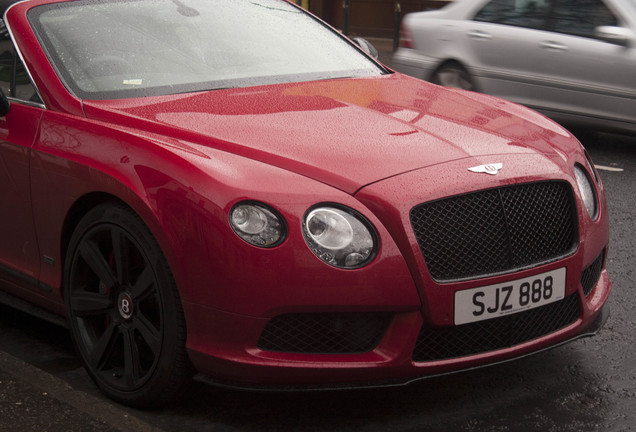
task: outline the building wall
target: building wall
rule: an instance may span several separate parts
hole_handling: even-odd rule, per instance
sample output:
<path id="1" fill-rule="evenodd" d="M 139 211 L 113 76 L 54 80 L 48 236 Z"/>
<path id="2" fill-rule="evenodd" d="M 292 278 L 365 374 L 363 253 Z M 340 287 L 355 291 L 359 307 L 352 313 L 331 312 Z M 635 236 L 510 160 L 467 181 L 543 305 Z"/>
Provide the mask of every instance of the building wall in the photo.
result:
<path id="1" fill-rule="evenodd" d="M 343 30 L 346 23 L 348 28 L 348 34 L 358 36 L 391 38 L 395 35 L 396 23 L 399 27 L 399 18 L 406 13 L 425 10 L 438 9 L 453 0 L 402 0 L 398 1 L 390 0 L 348 0 L 348 23 L 344 18 L 344 13 L 343 0 L 308 0 L 308 9 L 335 27 Z M 395 10 L 400 11 L 397 15 Z"/>

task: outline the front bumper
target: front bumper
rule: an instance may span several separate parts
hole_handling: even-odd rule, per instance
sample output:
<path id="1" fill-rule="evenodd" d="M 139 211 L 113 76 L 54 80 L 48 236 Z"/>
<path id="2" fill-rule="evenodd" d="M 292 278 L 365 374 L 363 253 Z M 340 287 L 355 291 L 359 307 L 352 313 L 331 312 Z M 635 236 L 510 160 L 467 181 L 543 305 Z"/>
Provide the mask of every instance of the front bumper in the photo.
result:
<path id="1" fill-rule="evenodd" d="M 609 307 L 604 305 L 611 289 L 611 282 L 606 271 L 602 271 L 594 290 L 586 297 L 581 287 L 575 295 L 581 314 L 573 323 L 546 335 L 516 345 L 460 357 L 430 361 L 416 361 L 414 357 L 419 335 L 425 323 L 420 311 L 396 313 L 378 345 L 368 352 L 345 354 L 320 354 L 265 351 L 258 347 L 258 341 L 269 320 L 237 316 L 201 308 L 199 312 L 210 328 L 203 329 L 209 336 L 197 348 L 196 343 L 189 343 L 189 353 L 194 366 L 200 372 L 195 379 L 211 384 L 227 387 L 260 390 L 305 390 L 397 386 L 432 377 L 494 365 L 521 358 L 563 345 L 577 339 L 594 335 L 602 328 L 609 316 Z"/>

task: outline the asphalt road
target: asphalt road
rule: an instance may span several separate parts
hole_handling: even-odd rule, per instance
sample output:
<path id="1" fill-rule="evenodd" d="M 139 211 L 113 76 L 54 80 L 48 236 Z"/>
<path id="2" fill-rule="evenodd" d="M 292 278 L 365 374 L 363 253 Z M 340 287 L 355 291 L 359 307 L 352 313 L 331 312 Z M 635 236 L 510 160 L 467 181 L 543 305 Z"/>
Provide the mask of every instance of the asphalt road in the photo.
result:
<path id="1" fill-rule="evenodd" d="M 582 137 L 600 172 L 606 189 L 611 215 L 611 247 L 608 267 L 615 286 L 610 301 L 612 314 L 601 334 L 526 359 L 477 371 L 428 380 L 405 387 L 391 389 L 301 393 L 255 393 L 218 389 L 194 383 L 190 396 L 172 407 L 159 411 L 137 411 L 112 403 L 98 393 L 81 367 L 66 330 L 0 305 L 0 431 L 183 431 L 422 431 L 636 431 L 636 306 L 634 265 L 636 209 L 634 205 L 634 186 L 636 182 L 636 138 L 601 134 Z"/>

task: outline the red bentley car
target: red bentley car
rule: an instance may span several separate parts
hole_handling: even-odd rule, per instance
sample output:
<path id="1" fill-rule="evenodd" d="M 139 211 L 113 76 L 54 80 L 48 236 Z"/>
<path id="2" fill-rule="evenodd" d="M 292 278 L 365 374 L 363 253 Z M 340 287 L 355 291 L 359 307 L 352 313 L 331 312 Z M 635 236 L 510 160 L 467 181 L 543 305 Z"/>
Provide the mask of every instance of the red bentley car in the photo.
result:
<path id="1" fill-rule="evenodd" d="M 605 268 L 608 244 L 608 217 L 602 184 L 582 145 L 563 128 L 526 108 L 485 95 L 440 87 L 398 74 L 375 62 L 346 38 L 291 3 L 281 0 L 124 0 L 80 1 L 28 0 L 4 6 L 0 60 L 0 280 L 2 299 L 64 317 L 86 369 L 101 391 L 121 403 L 142 406 L 163 405 L 179 394 L 192 376 L 216 384 L 250 388 L 319 388 L 396 384 L 515 359 L 597 332 L 606 320 L 611 283 Z"/>

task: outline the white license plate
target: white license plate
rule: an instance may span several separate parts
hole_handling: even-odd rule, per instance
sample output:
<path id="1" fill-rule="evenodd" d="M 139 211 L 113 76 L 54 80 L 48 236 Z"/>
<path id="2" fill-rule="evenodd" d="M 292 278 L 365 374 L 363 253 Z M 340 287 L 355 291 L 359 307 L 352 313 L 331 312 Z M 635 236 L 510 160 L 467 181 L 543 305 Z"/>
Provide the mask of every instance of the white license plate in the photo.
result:
<path id="1" fill-rule="evenodd" d="M 455 293 L 455 306 L 454 323 L 457 325 L 469 323 L 516 313 L 561 300 L 565 297 L 566 275 L 566 268 L 560 268 L 555 270 L 535 275 L 527 278 L 476 288 L 459 291 Z"/>

